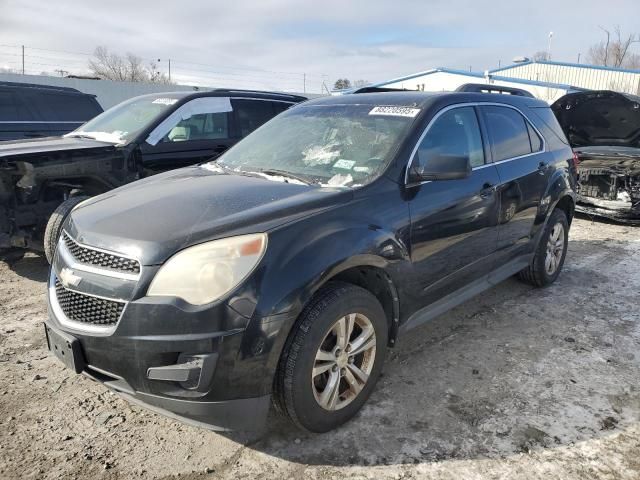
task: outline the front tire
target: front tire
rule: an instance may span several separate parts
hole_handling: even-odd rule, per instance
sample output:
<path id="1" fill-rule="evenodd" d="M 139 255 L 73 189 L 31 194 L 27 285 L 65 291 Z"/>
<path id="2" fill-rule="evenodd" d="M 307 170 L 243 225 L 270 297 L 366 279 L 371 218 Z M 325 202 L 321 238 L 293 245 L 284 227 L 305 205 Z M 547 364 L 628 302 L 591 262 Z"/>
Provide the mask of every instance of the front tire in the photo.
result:
<path id="1" fill-rule="evenodd" d="M 73 209 L 80 203 L 91 197 L 82 195 L 78 195 L 69 198 L 61 203 L 53 212 L 47 223 L 44 235 L 44 250 L 47 261 L 51 264 L 55 253 L 56 246 L 62 230 L 62 226 L 66 218 Z"/>
<path id="2" fill-rule="evenodd" d="M 556 208 L 552 213 L 548 221 L 530 265 L 521 271 L 518 275 L 519 279 L 538 287 L 543 287 L 549 285 L 555 281 L 561 272 L 566 256 L 568 245 L 568 239 L 569 225 L 565 212 Z"/>
<path id="3" fill-rule="evenodd" d="M 386 353 L 388 326 L 384 311 L 376 297 L 363 288 L 348 283 L 331 283 L 319 291 L 305 308 L 294 326 L 285 346 L 276 375 L 274 399 L 279 410 L 288 416 L 298 427 L 313 432 L 325 432 L 344 424 L 357 413 L 369 397 L 381 373 Z"/>

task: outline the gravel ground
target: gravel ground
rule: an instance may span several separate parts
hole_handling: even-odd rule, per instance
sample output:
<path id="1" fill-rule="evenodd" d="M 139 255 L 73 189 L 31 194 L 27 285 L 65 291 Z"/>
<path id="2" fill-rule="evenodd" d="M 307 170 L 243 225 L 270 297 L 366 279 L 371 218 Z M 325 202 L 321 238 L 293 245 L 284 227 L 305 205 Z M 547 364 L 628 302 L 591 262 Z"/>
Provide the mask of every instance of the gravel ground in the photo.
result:
<path id="1" fill-rule="evenodd" d="M 367 405 L 355 419 L 337 431 L 322 435 L 305 435 L 274 416 L 265 435 L 220 434 L 182 424 L 128 404 L 98 384 L 64 369 L 47 351 L 41 325 L 46 316 L 45 292 L 46 264 L 39 256 L 29 256 L 12 266 L 0 263 L 0 478 L 190 478 L 277 478 L 282 479 L 385 478 L 580 478 L 640 479 L 640 313 L 638 297 L 639 287 L 640 229 L 578 219 L 571 230 L 569 252 L 563 275 L 551 288 L 537 290 L 511 279 L 404 337 L 390 354 L 384 375 Z"/>

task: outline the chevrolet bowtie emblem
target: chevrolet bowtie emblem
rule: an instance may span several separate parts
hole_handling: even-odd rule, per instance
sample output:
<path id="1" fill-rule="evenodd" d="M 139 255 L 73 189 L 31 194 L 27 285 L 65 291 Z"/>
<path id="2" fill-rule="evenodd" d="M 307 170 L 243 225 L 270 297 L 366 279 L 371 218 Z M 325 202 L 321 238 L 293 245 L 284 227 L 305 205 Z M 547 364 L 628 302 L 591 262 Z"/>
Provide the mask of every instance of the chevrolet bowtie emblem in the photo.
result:
<path id="1" fill-rule="evenodd" d="M 82 279 L 80 276 L 75 275 L 71 269 L 67 268 L 63 268 L 59 274 L 59 278 L 63 286 L 68 287 L 70 286 L 77 287 L 80 283 Z"/>

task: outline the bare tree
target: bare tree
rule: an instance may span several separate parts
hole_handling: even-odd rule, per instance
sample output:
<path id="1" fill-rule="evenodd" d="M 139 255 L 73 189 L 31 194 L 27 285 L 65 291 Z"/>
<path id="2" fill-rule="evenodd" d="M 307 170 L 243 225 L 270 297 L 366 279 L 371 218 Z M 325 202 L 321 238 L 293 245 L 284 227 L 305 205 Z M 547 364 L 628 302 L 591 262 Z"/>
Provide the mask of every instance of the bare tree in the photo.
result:
<path id="1" fill-rule="evenodd" d="M 118 81 L 161 83 L 167 84 L 171 83 L 164 73 L 160 72 L 155 64 L 144 65 L 141 58 L 131 53 L 127 53 L 124 57 L 108 51 L 107 47 L 99 46 L 94 50 L 94 58 L 89 60 L 89 67 L 93 74 L 98 77 L 104 79 Z"/>
<path id="2" fill-rule="evenodd" d="M 601 28 L 604 32 L 607 39 L 591 46 L 589 50 L 588 59 L 592 64 L 606 66 L 629 68 L 640 68 L 640 55 L 630 51 L 632 44 L 640 42 L 640 35 L 635 34 L 623 35 L 619 26 L 616 26 L 612 32 L 602 27 Z"/>
<path id="3" fill-rule="evenodd" d="M 367 80 L 361 79 L 353 81 L 353 85 L 354 87 L 359 88 L 369 85 L 371 83 Z"/>
<path id="4" fill-rule="evenodd" d="M 548 51 L 538 51 L 533 54 L 532 59 L 535 61 L 547 61 L 549 60 L 549 56 Z"/>

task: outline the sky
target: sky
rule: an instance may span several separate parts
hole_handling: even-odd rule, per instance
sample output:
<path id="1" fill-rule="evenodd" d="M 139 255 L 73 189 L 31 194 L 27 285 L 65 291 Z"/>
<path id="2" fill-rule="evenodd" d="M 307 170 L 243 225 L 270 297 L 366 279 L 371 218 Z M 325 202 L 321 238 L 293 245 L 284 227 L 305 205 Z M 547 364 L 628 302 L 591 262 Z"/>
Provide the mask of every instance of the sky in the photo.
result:
<path id="1" fill-rule="evenodd" d="M 551 58 L 558 61 L 584 62 L 590 45 L 605 38 L 601 27 L 612 29 L 618 24 L 625 33 L 640 33 L 640 4 L 639 0 L 579 1 L 548 0 L 510 1 L 422 0 L 372 0 L 356 2 L 327 0 L 312 2 L 288 0 L 233 1 L 153 0 L 0 0 L 0 68 L 21 69 L 21 45 L 25 45 L 25 70 L 29 73 L 52 72 L 60 69 L 77 74 L 87 73 L 87 62 L 96 47 L 102 45 L 117 53 L 130 52 L 158 65 L 166 73 L 171 58 L 172 80 L 180 83 L 241 88 L 264 88 L 296 91 L 319 92 L 323 82 L 330 88 L 338 77 L 374 82 L 439 67 L 481 71 L 510 63 L 515 56 L 529 56 L 548 47 L 548 35 L 552 31 Z M 633 46 L 640 53 L 639 43 Z"/>

